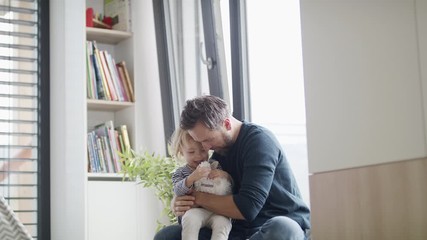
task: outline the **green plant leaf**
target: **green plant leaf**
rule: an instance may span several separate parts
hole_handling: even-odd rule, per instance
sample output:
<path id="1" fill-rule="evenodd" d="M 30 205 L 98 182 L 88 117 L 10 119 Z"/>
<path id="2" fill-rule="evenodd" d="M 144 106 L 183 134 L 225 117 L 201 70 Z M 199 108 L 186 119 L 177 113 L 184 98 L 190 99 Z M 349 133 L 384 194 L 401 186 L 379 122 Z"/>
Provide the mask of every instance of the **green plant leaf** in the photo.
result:
<path id="1" fill-rule="evenodd" d="M 131 149 L 129 152 L 119 154 L 122 164 L 123 181 L 128 178 L 147 188 L 153 188 L 158 199 L 163 203 L 164 207 L 161 215 L 167 216 L 171 224 L 177 223 L 177 219 L 170 208 L 170 204 L 173 197 L 172 175 L 173 173 L 179 165 L 175 159 L 146 151 L 139 153 Z M 157 231 L 164 227 L 164 224 L 157 220 L 158 228 L 157 226 Z"/>

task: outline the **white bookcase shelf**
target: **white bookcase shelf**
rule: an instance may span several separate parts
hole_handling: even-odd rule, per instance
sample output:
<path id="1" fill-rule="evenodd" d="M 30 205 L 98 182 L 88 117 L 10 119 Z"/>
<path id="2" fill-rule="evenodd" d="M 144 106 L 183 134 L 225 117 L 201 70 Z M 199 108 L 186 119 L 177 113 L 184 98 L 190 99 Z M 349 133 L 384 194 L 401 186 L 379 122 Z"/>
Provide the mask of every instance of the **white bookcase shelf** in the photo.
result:
<path id="1" fill-rule="evenodd" d="M 88 110 L 93 110 L 112 111 L 118 111 L 135 105 L 134 104 L 133 102 L 127 102 L 111 101 L 92 99 L 87 99 L 87 106 Z"/>
<path id="2" fill-rule="evenodd" d="M 93 40 L 108 44 L 116 44 L 131 37 L 132 37 L 132 33 L 130 32 L 119 31 L 110 29 L 106 29 L 98 28 L 87 27 L 86 29 L 87 39 L 93 41 Z"/>
<path id="3" fill-rule="evenodd" d="M 93 181 L 129 181 L 129 179 L 128 178 L 124 178 L 124 174 L 120 173 L 88 173 L 88 180 Z"/>

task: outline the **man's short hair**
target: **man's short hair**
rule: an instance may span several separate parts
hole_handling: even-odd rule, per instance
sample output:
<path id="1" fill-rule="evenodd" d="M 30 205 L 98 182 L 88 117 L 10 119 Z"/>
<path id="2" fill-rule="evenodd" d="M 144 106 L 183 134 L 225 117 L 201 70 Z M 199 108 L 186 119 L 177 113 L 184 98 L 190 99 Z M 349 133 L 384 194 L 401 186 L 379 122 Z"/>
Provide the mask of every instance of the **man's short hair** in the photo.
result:
<path id="1" fill-rule="evenodd" d="M 230 116 L 230 114 L 227 103 L 222 99 L 218 97 L 211 95 L 202 95 L 186 101 L 186 104 L 181 114 L 180 125 L 181 128 L 187 130 L 192 129 L 199 122 L 203 123 L 206 127 L 212 130 L 219 128 L 222 124 L 224 120 Z"/>

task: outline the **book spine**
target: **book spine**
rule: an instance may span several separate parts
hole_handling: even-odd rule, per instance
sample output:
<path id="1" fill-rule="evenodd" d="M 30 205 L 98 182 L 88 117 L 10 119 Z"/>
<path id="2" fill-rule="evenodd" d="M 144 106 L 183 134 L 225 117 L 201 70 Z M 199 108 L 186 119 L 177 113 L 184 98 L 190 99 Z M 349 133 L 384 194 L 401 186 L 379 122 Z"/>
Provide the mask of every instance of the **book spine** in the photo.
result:
<path id="1" fill-rule="evenodd" d="M 119 100 L 117 94 L 116 88 L 111 78 L 110 72 L 106 63 L 105 58 L 104 51 L 98 51 L 99 56 L 102 68 L 102 71 L 105 78 L 105 80 L 108 86 L 109 91 L 111 98 L 111 100 L 115 101 Z"/>
<path id="2" fill-rule="evenodd" d="M 108 171 L 106 172 L 112 173 L 116 172 L 115 171 L 113 162 L 112 157 L 111 151 L 111 147 L 108 140 L 107 136 L 103 136 L 102 139 L 103 139 L 104 151 L 105 161 L 108 167 Z"/>
<path id="3" fill-rule="evenodd" d="M 127 98 L 127 101 L 132 101 L 131 98 L 130 92 L 126 82 L 125 75 L 123 69 L 123 68 L 120 64 L 116 64 L 116 68 L 119 76 L 119 78 L 123 86 L 124 86 L 126 98 Z"/>
<path id="4" fill-rule="evenodd" d="M 120 158 L 118 154 L 119 147 L 118 146 L 116 141 L 114 126 L 113 121 L 107 121 L 105 124 L 107 131 L 108 136 L 111 149 L 112 161 L 114 165 L 115 169 L 115 172 L 120 172 L 121 170 Z"/>
<path id="5" fill-rule="evenodd" d="M 87 45 L 88 45 L 87 49 L 88 53 L 89 69 L 90 78 L 91 82 L 92 94 L 94 99 L 99 99 L 98 92 L 97 80 L 96 79 L 95 72 L 92 54 L 93 56 L 93 50 L 92 43 L 91 41 L 87 41 Z"/>
<path id="6" fill-rule="evenodd" d="M 89 47 L 89 43 L 90 42 L 86 41 L 86 72 L 87 90 L 87 98 L 92 99 L 94 98 L 93 87 L 92 88 L 91 69 L 91 63 L 89 59 L 90 59 Z"/>
<path id="7" fill-rule="evenodd" d="M 99 160 L 100 172 L 104 173 L 108 172 L 108 167 L 105 160 L 105 153 L 104 155 L 105 148 L 102 137 L 98 137 L 97 139 L 97 143 L 99 148 L 99 154 L 98 152 Z"/>
<path id="8" fill-rule="evenodd" d="M 103 81 L 100 71 L 100 68 L 99 63 L 95 54 L 94 48 L 95 50 L 94 40 L 92 43 L 91 41 L 92 49 L 91 54 L 93 65 L 94 72 L 96 77 L 96 83 L 97 87 L 98 97 L 97 99 L 103 99 L 107 100 L 109 99 L 106 93 L 106 90 Z"/>
<path id="9" fill-rule="evenodd" d="M 126 82 L 128 86 L 130 94 L 131 94 L 131 101 L 133 102 L 135 101 L 134 96 L 134 94 L 132 82 L 130 78 L 129 71 L 128 73 L 127 67 L 125 61 L 121 61 L 119 64 L 123 66 L 123 70 L 125 75 Z"/>
<path id="10" fill-rule="evenodd" d="M 88 165 L 89 163 L 88 171 L 91 172 L 96 172 L 95 163 L 95 154 L 96 154 L 94 150 L 95 150 L 93 144 L 92 138 L 93 132 L 89 132 L 88 134 L 87 132 L 87 140 L 88 158 Z"/>
<path id="11" fill-rule="evenodd" d="M 113 57 L 108 52 L 104 52 L 105 56 L 106 64 L 109 70 L 111 77 L 118 95 L 119 101 L 126 101 L 126 99 L 123 93 L 123 89 L 121 85 L 117 75 L 118 75 L 115 67 L 115 63 Z"/>
<path id="12" fill-rule="evenodd" d="M 112 100 L 111 91 L 111 89 L 110 89 L 103 71 L 102 62 L 100 57 L 99 50 L 96 45 L 96 43 L 94 40 L 94 54 L 97 65 L 97 67 L 100 77 L 102 80 L 102 84 L 104 88 L 104 93 L 106 97 L 106 100 Z"/>
<path id="13" fill-rule="evenodd" d="M 121 125 L 120 127 L 123 139 L 124 144 L 124 148 L 126 152 L 129 152 L 131 148 L 130 140 L 128 132 L 127 127 L 126 125 Z"/>

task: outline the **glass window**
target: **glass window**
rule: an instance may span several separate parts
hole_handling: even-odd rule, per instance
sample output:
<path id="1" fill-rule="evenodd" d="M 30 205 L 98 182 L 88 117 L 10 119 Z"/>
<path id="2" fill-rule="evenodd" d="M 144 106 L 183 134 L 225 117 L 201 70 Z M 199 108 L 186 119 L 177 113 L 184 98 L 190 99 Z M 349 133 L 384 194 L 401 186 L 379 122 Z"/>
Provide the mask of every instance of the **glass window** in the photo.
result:
<path id="1" fill-rule="evenodd" d="M 268 0 L 262 1 L 251 0 L 246 2 L 247 6 L 247 28 L 248 56 L 250 83 L 250 96 L 252 121 L 265 126 L 273 131 L 278 137 L 284 148 L 299 185 L 304 200 L 309 203 L 308 165 L 307 152 L 305 118 L 304 83 L 303 77 L 299 1 Z"/>
<path id="2" fill-rule="evenodd" d="M 41 7 L 37 1 L 0 1 L 0 195 L 11 208 L 35 240 L 40 237 L 41 227 L 39 223 L 43 212 L 39 208 L 42 204 L 41 188 L 42 182 L 40 174 L 41 167 L 45 167 L 40 160 L 41 153 L 40 142 L 41 132 L 49 136 L 48 125 L 41 127 L 41 120 L 46 120 L 41 111 L 41 103 L 45 98 L 41 97 L 48 78 L 41 82 L 42 76 L 47 76 L 45 69 L 41 67 L 41 58 L 46 55 L 41 54 L 40 21 L 39 16 Z M 45 114 L 49 110 L 48 103 L 42 107 Z M 45 217 L 51 214 L 46 209 Z M 45 138 L 45 143 L 49 144 L 49 140 Z M 44 162 L 48 163 L 49 159 L 47 157 Z M 48 200 L 50 196 L 43 195 Z M 50 177 L 45 175 L 44 180 Z"/>
<path id="3" fill-rule="evenodd" d="M 164 13 L 164 17 L 156 20 L 161 23 L 160 19 L 164 19 L 164 24 L 158 25 L 157 30 L 167 28 L 163 38 L 165 43 L 159 50 L 169 49 L 164 55 L 169 56 L 163 61 L 160 53 L 160 64 L 168 75 L 161 80 L 169 89 L 163 87 L 162 98 L 172 95 L 173 97 L 163 102 L 164 109 L 171 109 L 165 113 L 165 137 L 168 139 L 179 120 L 179 115 L 186 99 L 206 93 L 224 97 L 232 107 L 233 115 L 239 119 L 251 121 L 267 127 L 273 131 L 283 145 L 305 201 L 309 204 L 308 175 L 308 166 L 306 146 L 305 113 L 299 11 L 299 0 L 270 0 L 262 1 L 253 0 L 223 1 L 215 0 L 207 1 L 193 0 L 183 1 L 166 0 L 152 2 L 156 4 L 164 4 L 160 8 Z M 212 56 L 215 71 L 206 66 L 206 60 Z M 162 40 L 157 32 L 157 41 Z M 168 120 L 174 119 L 173 124 Z"/>
<path id="4" fill-rule="evenodd" d="M 165 132 L 165 138 L 169 139 L 174 129 L 178 124 L 179 116 L 186 99 L 205 94 L 212 94 L 221 97 L 230 103 L 228 80 L 225 57 L 224 53 L 226 46 L 222 24 L 221 4 L 219 0 L 206 1 L 196 0 L 179 1 L 171 0 L 163 0 L 161 1 L 153 1 L 156 27 L 156 38 L 158 45 L 158 51 L 163 108 Z"/>

